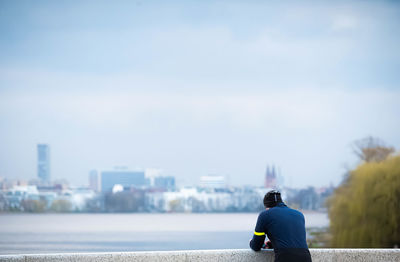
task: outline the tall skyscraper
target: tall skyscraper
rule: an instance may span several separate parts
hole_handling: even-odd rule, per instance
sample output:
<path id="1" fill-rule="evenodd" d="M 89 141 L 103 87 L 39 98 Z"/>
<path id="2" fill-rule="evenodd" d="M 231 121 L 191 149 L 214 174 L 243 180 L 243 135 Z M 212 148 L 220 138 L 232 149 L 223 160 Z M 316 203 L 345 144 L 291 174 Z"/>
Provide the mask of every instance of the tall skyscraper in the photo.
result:
<path id="1" fill-rule="evenodd" d="M 37 145 L 38 159 L 38 178 L 43 182 L 49 183 L 50 181 L 50 149 L 49 145 L 45 144 L 39 144 Z"/>

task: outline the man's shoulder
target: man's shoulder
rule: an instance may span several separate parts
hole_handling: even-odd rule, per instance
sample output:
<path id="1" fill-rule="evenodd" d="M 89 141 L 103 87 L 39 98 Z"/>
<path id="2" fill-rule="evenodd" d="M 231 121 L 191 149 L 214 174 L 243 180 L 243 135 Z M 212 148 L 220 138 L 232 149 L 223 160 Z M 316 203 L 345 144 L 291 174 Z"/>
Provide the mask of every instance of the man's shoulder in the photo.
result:
<path id="1" fill-rule="evenodd" d="M 270 212 L 269 211 L 271 210 L 264 210 L 259 213 L 259 218 L 265 218 L 269 216 Z"/>
<path id="2" fill-rule="evenodd" d="M 296 214 L 300 216 L 303 216 L 302 212 L 300 212 L 300 211 L 289 207 L 285 205 L 282 206 L 276 207 L 275 207 L 268 210 L 266 211 L 270 211 L 272 214 L 273 212 L 280 213 L 291 213 Z"/>
<path id="3" fill-rule="evenodd" d="M 290 212 L 297 215 L 298 216 L 303 217 L 304 219 L 304 217 L 303 213 L 298 210 L 290 208 L 288 208 L 289 212 Z"/>

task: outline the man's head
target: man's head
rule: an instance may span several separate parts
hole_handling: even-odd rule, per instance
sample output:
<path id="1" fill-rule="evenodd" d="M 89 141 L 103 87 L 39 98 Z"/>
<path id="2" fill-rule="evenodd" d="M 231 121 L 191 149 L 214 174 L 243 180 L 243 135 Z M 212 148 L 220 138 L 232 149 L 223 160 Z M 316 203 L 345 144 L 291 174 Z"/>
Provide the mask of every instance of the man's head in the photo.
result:
<path id="1" fill-rule="evenodd" d="M 267 208 L 271 208 L 276 206 L 277 204 L 282 202 L 282 200 L 280 192 L 276 190 L 272 190 L 268 192 L 267 193 L 264 198 L 263 202 L 265 207 Z"/>

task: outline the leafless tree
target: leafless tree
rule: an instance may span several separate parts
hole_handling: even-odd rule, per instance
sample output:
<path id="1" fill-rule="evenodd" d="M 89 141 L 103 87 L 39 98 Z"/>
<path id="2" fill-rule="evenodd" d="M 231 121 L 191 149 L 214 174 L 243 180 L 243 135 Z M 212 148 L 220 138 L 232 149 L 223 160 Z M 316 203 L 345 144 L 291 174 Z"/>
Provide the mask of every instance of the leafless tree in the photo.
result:
<path id="1" fill-rule="evenodd" d="M 394 148 L 385 144 L 381 139 L 370 136 L 356 141 L 352 145 L 353 152 L 363 161 L 368 162 L 379 162 L 384 160 L 391 154 L 395 152 Z"/>

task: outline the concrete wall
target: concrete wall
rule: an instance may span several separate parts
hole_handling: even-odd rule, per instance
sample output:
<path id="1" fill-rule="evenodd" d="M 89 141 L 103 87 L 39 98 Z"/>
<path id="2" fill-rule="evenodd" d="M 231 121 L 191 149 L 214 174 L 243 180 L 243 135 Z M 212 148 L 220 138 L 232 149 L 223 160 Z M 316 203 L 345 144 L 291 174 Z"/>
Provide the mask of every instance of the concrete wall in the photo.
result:
<path id="1" fill-rule="evenodd" d="M 164 262 L 176 261 L 181 262 L 191 261 L 224 262 L 237 262 L 241 261 L 260 262 L 272 262 L 274 258 L 272 250 L 267 250 L 258 252 L 242 249 L 244 250 L 207 250 L 185 251 L 142 252 L 101 253 L 81 253 L 59 254 L 21 255 L 16 255 L 0 256 L 0 262 L 9 262 L 13 261 L 18 262 L 87 262 L 126 262 L 130 261 L 141 262 L 147 261 Z M 343 261 L 360 262 L 370 262 L 374 261 L 387 262 L 400 262 L 400 249 L 311 249 L 312 258 L 313 262 L 339 262 Z"/>

